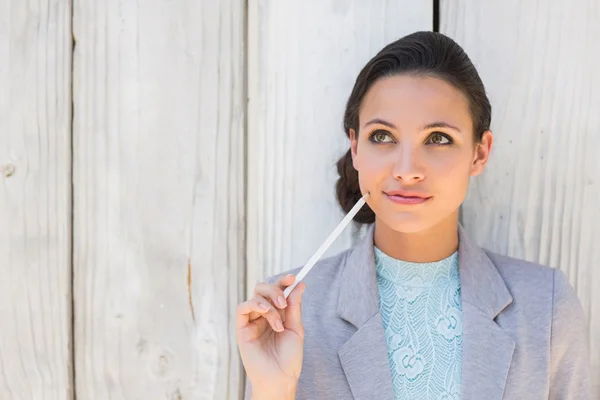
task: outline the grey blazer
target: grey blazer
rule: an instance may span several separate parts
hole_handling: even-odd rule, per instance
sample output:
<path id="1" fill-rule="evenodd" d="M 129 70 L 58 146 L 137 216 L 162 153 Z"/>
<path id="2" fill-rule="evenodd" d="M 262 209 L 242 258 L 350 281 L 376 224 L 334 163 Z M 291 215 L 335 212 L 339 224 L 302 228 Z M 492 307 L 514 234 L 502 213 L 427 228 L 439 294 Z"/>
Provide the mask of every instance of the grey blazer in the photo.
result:
<path id="1" fill-rule="evenodd" d="M 459 267 L 463 312 L 462 400 L 522 400 L 553 399 L 591 400 L 589 336 L 586 318 L 577 296 L 564 273 L 560 270 L 494 254 L 475 245 L 459 225 Z M 297 400 L 343 399 L 368 400 L 394 400 L 394 394 L 384 331 L 378 307 L 378 292 L 373 247 L 374 224 L 371 224 L 365 237 L 357 246 L 319 261 L 304 279 L 307 285 L 303 298 L 303 321 L 305 328 L 304 360 L 296 396 Z M 246 400 L 251 398 L 251 384 L 246 385 Z M 284 274 L 279 274 L 266 280 L 271 283 Z M 300 267 L 284 273 L 298 273 Z"/>

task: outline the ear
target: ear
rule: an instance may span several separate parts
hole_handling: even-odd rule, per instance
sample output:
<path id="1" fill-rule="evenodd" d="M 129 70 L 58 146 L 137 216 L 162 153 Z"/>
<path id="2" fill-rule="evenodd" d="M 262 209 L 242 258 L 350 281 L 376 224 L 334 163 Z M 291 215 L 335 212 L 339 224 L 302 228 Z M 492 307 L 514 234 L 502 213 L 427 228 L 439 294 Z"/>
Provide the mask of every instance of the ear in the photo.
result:
<path id="1" fill-rule="evenodd" d="M 357 154 L 358 138 L 354 129 L 350 129 L 349 131 L 351 144 L 351 152 L 352 158 L 353 166 L 358 172 Z"/>
<path id="2" fill-rule="evenodd" d="M 481 174 L 487 164 L 491 150 L 493 141 L 493 135 L 491 131 L 487 129 L 483 134 L 480 142 L 476 145 L 473 162 L 471 166 L 471 176 L 476 176 Z"/>

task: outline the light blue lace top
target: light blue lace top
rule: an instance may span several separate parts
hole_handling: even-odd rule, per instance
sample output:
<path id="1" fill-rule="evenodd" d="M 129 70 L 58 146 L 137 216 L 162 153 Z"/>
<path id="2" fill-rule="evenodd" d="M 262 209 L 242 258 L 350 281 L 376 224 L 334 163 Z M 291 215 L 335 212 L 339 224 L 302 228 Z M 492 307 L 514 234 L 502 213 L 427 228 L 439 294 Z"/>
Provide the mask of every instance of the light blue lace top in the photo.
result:
<path id="1" fill-rule="evenodd" d="M 460 400 L 460 394 L 462 357 L 462 313 L 460 284 L 458 266 L 458 252 L 439 262 L 427 263 L 412 263 L 392 258 L 374 246 L 379 292 L 379 306 L 387 339 L 388 353 L 396 399 L 429 399 Z"/>

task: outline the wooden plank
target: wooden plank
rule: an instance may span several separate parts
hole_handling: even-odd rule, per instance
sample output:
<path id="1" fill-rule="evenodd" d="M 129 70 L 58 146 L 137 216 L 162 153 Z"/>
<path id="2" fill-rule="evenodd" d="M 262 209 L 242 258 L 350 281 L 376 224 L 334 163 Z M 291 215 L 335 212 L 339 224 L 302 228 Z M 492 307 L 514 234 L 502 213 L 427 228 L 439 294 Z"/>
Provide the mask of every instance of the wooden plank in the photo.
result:
<path id="1" fill-rule="evenodd" d="M 75 196 L 75 232 L 76 386 L 78 399 L 237 399 L 243 383 L 233 332 L 234 310 L 244 290 L 244 115 L 245 105 L 244 60 L 245 8 L 243 0 L 201 1 L 196 0 L 136 2 L 80 0 L 74 4 L 74 32 L 76 40 L 74 80 Z"/>
<path id="2" fill-rule="evenodd" d="M 597 159 L 600 148 L 600 78 L 597 73 L 600 57 L 597 39 L 600 35 L 600 5 L 596 2 L 578 0 L 567 2 L 556 0 L 541 2 L 525 2 L 513 0 L 501 2 L 465 2 L 452 0 L 441 3 L 441 31 L 456 39 L 465 49 L 478 68 L 490 96 L 493 109 L 492 128 L 495 133 L 495 141 L 490 164 L 484 175 L 474 181 L 465 205 L 463 220 L 467 228 L 482 245 L 500 253 L 560 268 L 566 272 L 575 288 L 589 318 L 591 342 L 592 374 L 596 397 L 600 399 L 600 291 L 600 271 L 597 266 L 600 262 L 599 234 L 600 164 Z"/>
<path id="3" fill-rule="evenodd" d="M 349 141 L 343 130 L 344 107 L 358 73 L 370 58 L 386 44 L 416 30 L 430 30 L 432 26 L 432 3 L 417 0 L 387 1 L 383 0 L 367 1 L 354 0 L 342 2 L 333 0 L 288 1 L 256 0 L 249 3 L 249 27 L 248 190 L 248 291 L 267 276 L 305 263 L 344 216 L 335 198 L 336 162 L 349 148 Z M 364 231 L 350 225 L 324 255 L 329 256 L 349 247 Z"/>
<path id="4" fill-rule="evenodd" d="M 71 384 L 72 371 L 71 360 L 71 169 L 71 41 L 70 6 L 68 1 L 58 0 L 38 1 L 25 5 L 19 0 L 0 0 L 0 226 L 0 318 L 2 322 L 0 340 L 0 399 L 24 399 L 63 400 L 72 399 Z"/>

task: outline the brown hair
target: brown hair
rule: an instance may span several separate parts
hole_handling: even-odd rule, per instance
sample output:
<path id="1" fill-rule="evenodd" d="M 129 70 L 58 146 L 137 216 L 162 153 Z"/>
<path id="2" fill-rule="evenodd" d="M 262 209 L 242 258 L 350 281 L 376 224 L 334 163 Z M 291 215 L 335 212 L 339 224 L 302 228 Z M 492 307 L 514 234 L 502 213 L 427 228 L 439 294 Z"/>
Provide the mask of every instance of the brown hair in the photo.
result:
<path id="1" fill-rule="evenodd" d="M 344 117 L 344 131 L 349 138 L 351 128 L 358 134 L 359 128 L 359 112 L 362 99 L 373 84 L 378 78 L 404 74 L 423 74 L 444 80 L 462 92 L 468 100 L 473 121 L 474 138 L 476 143 L 480 141 L 484 132 L 489 129 L 491 121 L 491 106 L 486 94 L 484 86 L 473 64 L 465 52 L 455 41 L 441 33 L 424 31 L 413 33 L 387 45 L 364 66 L 357 78 L 346 105 Z M 362 196 L 359 185 L 358 172 L 353 168 L 351 150 L 349 149 L 337 162 L 338 179 L 336 183 L 336 194 L 338 202 L 345 213 L 348 213 Z M 375 214 L 366 203 L 353 219 L 357 222 L 367 224 L 375 222 Z"/>

